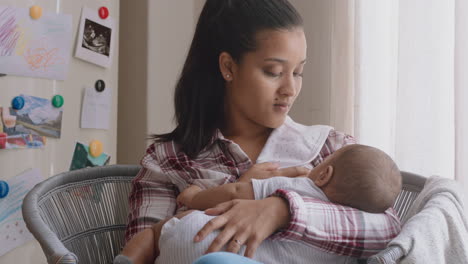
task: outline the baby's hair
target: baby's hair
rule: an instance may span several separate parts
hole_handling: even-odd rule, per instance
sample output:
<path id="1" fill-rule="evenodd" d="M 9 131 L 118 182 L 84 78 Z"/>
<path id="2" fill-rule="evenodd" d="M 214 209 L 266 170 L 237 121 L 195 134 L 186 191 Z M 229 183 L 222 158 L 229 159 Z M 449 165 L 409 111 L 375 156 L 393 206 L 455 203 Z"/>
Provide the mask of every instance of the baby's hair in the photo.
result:
<path id="1" fill-rule="evenodd" d="M 393 205 L 401 189 L 402 181 L 400 171 L 394 161 L 385 152 L 373 147 L 356 144 L 345 146 L 332 161 L 332 165 L 334 168 L 332 180 L 336 194 L 337 202 L 349 206 L 372 213 L 381 213 Z"/>

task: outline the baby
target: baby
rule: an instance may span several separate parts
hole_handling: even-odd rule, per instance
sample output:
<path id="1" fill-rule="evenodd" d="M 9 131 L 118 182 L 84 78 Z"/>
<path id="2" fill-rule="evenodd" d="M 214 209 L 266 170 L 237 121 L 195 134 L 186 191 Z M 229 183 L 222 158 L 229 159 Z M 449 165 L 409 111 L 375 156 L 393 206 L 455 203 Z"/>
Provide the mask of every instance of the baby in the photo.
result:
<path id="1" fill-rule="evenodd" d="M 192 209 L 204 210 L 215 206 L 220 203 L 235 199 L 263 199 L 279 189 L 293 190 L 302 195 L 320 199 L 328 198 L 329 201 L 372 213 L 382 213 L 392 205 L 401 189 L 401 175 L 399 169 L 390 157 L 380 150 L 369 146 L 354 144 L 341 148 L 311 171 L 306 177 L 300 177 L 293 179 L 285 177 L 275 177 L 263 180 L 252 179 L 251 182 L 239 182 L 222 185 L 211 189 L 203 190 L 196 185 L 192 185 L 183 191 L 177 198 L 178 202 Z"/>
<path id="2" fill-rule="evenodd" d="M 177 198 L 177 202 L 193 209 L 204 210 L 233 199 L 262 199 L 268 197 L 278 189 L 283 189 L 295 191 L 300 195 L 341 204 L 372 213 L 381 213 L 392 206 L 401 189 L 401 175 L 399 169 L 390 157 L 383 152 L 375 148 L 362 145 L 354 144 L 343 147 L 328 157 L 305 177 L 288 178 L 284 177 L 274 177 L 262 180 L 252 179 L 248 181 L 225 184 L 214 188 L 203 190 L 197 186 L 193 185 L 185 189 Z M 159 242 L 159 256 L 154 263 L 191 263 L 203 254 L 219 232 L 213 232 L 201 242 L 193 244 L 193 236 L 214 216 L 209 216 L 198 210 L 180 219 L 174 217 L 164 224 L 160 233 L 160 237 L 155 237 Z M 271 241 L 267 239 L 258 248 L 255 254 L 254 259 L 264 263 L 290 263 L 292 255 L 297 263 L 309 263 L 312 259 L 316 263 L 353 263 L 358 260 L 345 256 L 340 256 L 322 251 L 300 243 L 279 241 Z M 239 253 L 243 254 L 245 247 L 243 246 Z"/>

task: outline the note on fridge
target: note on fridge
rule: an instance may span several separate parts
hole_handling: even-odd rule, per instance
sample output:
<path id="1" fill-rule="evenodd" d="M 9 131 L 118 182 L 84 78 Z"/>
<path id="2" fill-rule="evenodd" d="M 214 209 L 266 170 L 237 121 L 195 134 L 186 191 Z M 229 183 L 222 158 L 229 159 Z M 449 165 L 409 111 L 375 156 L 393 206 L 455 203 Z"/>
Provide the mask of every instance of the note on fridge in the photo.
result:
<path id="1" fill-rule="evenodd" d="M 111 89 L 108 87 L 101 92 L 98 92 L 95 88 L 86 87 L 83 100 L 81 118 L 81 128 L 108 129 L 109 129 L 111 104 Z"/>

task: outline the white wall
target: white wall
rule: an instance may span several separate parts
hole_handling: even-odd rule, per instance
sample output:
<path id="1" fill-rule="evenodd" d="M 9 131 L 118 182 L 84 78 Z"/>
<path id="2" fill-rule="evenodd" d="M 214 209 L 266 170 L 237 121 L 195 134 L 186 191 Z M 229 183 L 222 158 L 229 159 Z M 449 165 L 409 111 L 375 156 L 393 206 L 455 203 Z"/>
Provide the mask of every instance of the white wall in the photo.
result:
<path id="1" fill-rule="evenodd" d="M 295 120 L 305 124 L 325 124 L 333 126 L 338 130 L 350 134 L 354 134 L 354 112 L 348 110 L 354 107 L 354 50 L 355 46 L 354 31 L 354 10 L 355 0 L 344 1 L 338 0 L 290 0 L 301 14 L 304 20 L 304 28 L 308 44 L 308 55 L 302 91 L 290 114 Z"/>
<path id="2" fill-rule="evenodd" d="M 0 150 L 0 180 L 8 179 L 30 168 L 39 168 L 44 178 L 61 172 L 68 171 L 76 141 L 82 141 L 86 143 L 93 139 L 98 139 L 103 143 L 105 152 L 111 155 L 111 163 L 115 163 L 116 159 L 117 104 L 118 92 L 118 56 L 115 56 L 111 68 L 105 69 L 75 58 L 70 59 L 68 78 L 64 81 L 59 81 L 22 77 L 8 76 L 0 78 L 0 89 L 2 93 L 0 99 L 0 105 L 5 107 L 10 106 L 13 97 L 22 93 L 45 98 L 51 98 L 56 94 L 61 94 L 64 98 L 64 107 L 61 138 L 57 139 L 47 138 L 47 144 L 44 149 Z M 81 109 L 83 85 L 93 86 L 96 79 L 102 79 L 106 81 L 106 89 L 112 89 L 113 97 L 109 130 L 79 129 Z M 91 0 L 70 1 L 58 0 L 45 0 L 39 1 L 27 0 L 0 0 L 0 5 L 8 5 L 18 7 L 27 8 L 34 4 L 40 5 L 45 11 L 65 13 L 73 15 L 72 42 L 72 50 L 74 55 L 76 39 L 81 11 L 83 5 L 96 9 L 103 5 L 108 6 L 111 16 L 118 22 L 114 31 L 118 40 L 119 30 L 119 1 L 103 0 L 98 2 Z M 0 258 L 0 263 L 46 263 L 42 251 L 36 241 L 29 243 L 10 252 Z M 113 43 L 115 55 L 118 55 L 119 47 L 118 41 Z"/>
<path id="3" fill-rule="evenodd" d="M 332 23 L 331 12 L 332 8 L 331 1 L 325 0 L 292 0 L 290 1 L 302 15 L 304 22 L 304 28 L 306 36 L 308 48 L 307 55 L 307 62 L 304 71 L 303 85 L 301 93 L 290 112 L 291 117 L 300 123 L 309 124 L 329 124 L 330 118 L 329 104 L 330 100 L 331 72 L 331 33 Z"/>
<path id="4" fill-rule="evenodd" d="M 121 40 L 120 89 L 121 96 L 119 102 L 118 154 L 119 158 L 118 163 L 137 164 L 144 153 L 146 146 L 151 142 L 146 139 L 150 134 L 170 132 L 174 127 L 173 118 L 174 114 L 173 97 L 174 88 L 185 59 L 193 34 L 198 15 L 205 0 L 195 0 L 182 2 L 170 0 L 163 0 L 153 1 L 147 0 L 143 1 L 122 3 L 122 36 Z M 129 39 L 136 40 L 136 46 L 123 37 L 127 31 L 129 35 Z"/>
<path id="5" fill-rule="evenodd" d="M 179 1 L 167 0 L 162 1 L 149 1 L 148 11 L 151 13 L 148 20 L 149 27 L 148 28 L 148 101 L 147 109 L 148 113 L 147 119 L 148 127 L 148 133 L 162 133 L 169 132 L 175 127 L 172 121 L 174 116 L 173 95 L 173 91 L 186 57 L 190 43 L 192 39 L 195 26 L 194 15 L 195 9 L 195 1 L 184 1 L 183 5 Z"/>

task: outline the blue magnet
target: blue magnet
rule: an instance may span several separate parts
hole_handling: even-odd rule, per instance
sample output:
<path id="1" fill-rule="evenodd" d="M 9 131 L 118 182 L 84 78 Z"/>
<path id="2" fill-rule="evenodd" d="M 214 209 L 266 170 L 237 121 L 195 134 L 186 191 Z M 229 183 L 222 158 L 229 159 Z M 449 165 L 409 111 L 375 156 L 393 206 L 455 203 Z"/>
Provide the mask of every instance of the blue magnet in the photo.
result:
<path id="1" fill-rule="evenodd" d="M 6 197 L 8 195 L 9 191 L 9 186 L 7 182 L 5 181 L 0 180 L 0 199 Z"/>
<path id="2" fill-rule="evenodd" d="M 13 109 L 18 110 L 22 109 L 24 106 L 25 102 L 24 98 L 20 96 L 16 96 L 12 101 L 12 105 Z"/>

